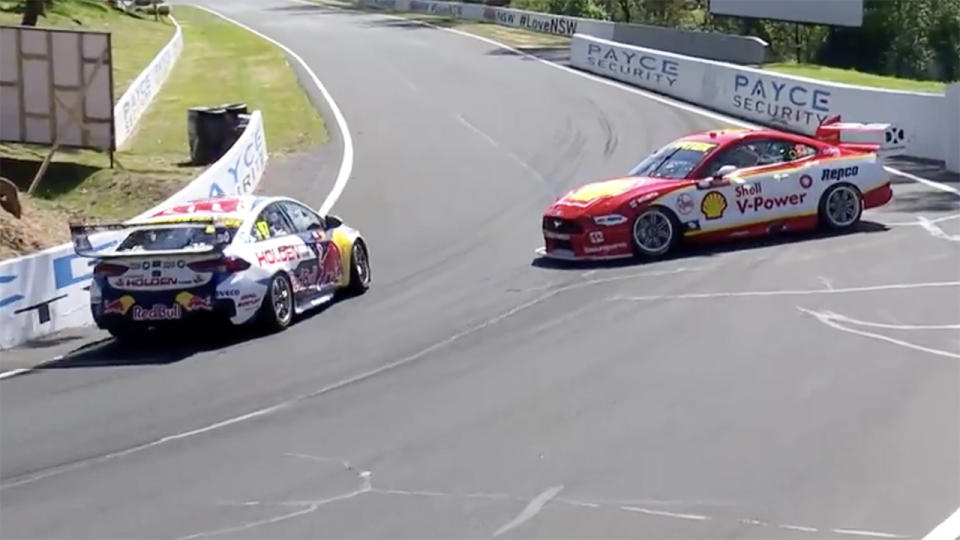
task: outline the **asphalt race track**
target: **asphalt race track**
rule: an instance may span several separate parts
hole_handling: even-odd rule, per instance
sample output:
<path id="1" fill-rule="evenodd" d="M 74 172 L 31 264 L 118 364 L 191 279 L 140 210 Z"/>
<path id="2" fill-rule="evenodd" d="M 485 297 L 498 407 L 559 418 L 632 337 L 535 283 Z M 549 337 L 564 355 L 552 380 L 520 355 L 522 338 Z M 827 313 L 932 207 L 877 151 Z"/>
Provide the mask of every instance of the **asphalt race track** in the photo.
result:
<path id="1" fill-rule="evenodd" d="M 622 173 L 652 149 L 683 133 L 727 124 L 547 65 L 475 39 L 378 15 L 273 0 L 218 0 L 205 4 L 279 40 L 302 56 L 332 94 L 348 123 L 355 152 L 352 174 L 333 211 L 367 234 L 375 282 L 367 295 L 333 305 L 278 335 L 206 347 L 156 344 L 137 352 L 107 344 L 36 373 L 0 382 L 0 534 L 6 538 L 463 538 L 921 538 L 960 506 L 960 339 L 960 207 L 956 194 L 898 177 L 894 202 L 867 215 L 859 233 L 690 251 L 656 264 L 546 265 L 535 262 L 540 213 L 555 197 L 581 181 Z M 264 189 L 322 204 L 333 183 L 344 143 L 328 110 L 324 113 L 335 140 L 310 165 L 272 164 Z"/>

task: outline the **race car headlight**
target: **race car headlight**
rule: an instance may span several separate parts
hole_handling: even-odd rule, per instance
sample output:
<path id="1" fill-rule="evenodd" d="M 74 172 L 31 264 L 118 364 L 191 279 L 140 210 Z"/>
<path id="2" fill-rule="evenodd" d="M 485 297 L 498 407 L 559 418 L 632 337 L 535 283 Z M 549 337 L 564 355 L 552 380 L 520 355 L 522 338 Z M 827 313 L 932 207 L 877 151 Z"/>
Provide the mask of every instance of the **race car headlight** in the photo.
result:
<path id="1" fill-rule="evenodd" d="M 610 214 L 602 216 L 598 216 L 594 218 L 594 222 L 598 225 L 605 226 L 612 226 L 621 224 L 626 222 L 628 220 L 625 216 L 618 214 Z"/>

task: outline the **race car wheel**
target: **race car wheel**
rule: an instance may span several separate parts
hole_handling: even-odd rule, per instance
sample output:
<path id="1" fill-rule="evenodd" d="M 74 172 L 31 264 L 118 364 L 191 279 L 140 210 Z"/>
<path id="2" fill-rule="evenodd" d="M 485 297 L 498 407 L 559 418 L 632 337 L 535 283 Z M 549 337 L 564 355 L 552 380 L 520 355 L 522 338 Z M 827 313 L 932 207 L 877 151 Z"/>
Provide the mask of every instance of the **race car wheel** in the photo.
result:
<path id="1" fill-rule="evenodd" d="M 819 210 L 821 222 L 830 230 L 844 230 L 849 229 L 856 225 L 860 219 L 863 209 L 862 195 L 857 188 L 849 184 L 837 184 L 829 188 L 824 194 L 821 201 Z"/>
<path id="2" fill-rule="evenodd" d="M 369 260 L 369 255 L 366 246 L 362 241 L 359 240 L 353 243 L 351 258 L 350 281 L 346 290 L 352 294 L 361 294 L 366 291 L 369 287 L 371 279 L 371 274 Z"/>
<path id="3" fill-rule="evenodd" d="M 639 255 L 649 258 L 656 258 L 664 255 L 675 245 L 679 237 L 679 228 L 676 218 L 668 211 L 660 207 L 652 206 L 639 215 L 634 222 L 632 232 L 634 248 Z"/>
<path id="4" fill-rule="evenodd" d="M 268 331 L 280 331 L 289 326 L 292 320 L 294 311 L 292 287 L 288 278 L 282 273 L 275 274 L 269 283 L 266 296 L 261 307 L 261 321 Z"/>

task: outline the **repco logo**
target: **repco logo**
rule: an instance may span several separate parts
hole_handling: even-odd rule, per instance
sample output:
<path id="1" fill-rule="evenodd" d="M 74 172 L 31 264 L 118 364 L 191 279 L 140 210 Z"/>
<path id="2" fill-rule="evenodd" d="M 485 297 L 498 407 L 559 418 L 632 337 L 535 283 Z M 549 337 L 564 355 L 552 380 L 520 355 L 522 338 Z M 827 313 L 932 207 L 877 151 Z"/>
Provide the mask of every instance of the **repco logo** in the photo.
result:
<path id="1" fill-rule="evenodd" d="M 859 171 L 859 166 L 851 166 L 851 167 L 828 169 L 822 171 L 821 181 L 828 181 L 839 180 L 848 177 L 853 177 L 857 175 Z"/>

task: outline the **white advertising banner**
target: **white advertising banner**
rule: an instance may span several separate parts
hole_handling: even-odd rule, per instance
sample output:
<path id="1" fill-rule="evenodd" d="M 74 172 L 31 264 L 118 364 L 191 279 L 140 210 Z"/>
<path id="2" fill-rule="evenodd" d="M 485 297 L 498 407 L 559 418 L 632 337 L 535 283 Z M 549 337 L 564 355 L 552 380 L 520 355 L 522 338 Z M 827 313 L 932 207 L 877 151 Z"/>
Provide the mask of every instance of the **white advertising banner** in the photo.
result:
<path id="1" fill-rule="evenodd" d="M 133 133 L 138 122 L 168 77 L 183 48 L 182 29 L 174 19 L 170 17 L 176 27 L 174 35 L 171 39 L 151 62 L 130 85 L 114 106 L 113 113 L 115 125 L 115 133 L 116 147 L 121 147 Z"/>
<path id="2" fill-rule="evenodd" d="M 505 26 L 514 27 L 536 32 L 571 37 L 577 33 L 586 34 L 602 38 L 609 39 L 613 37 L 614 23 L 611 22 L 542 13 L 531 12 L 505 8 L 486 7 L 483 12 L 484 19 Z"/>
<path id="3" fill-rule="evenodd" d="M 845 122 L 890 123 L 886 136 L 891 147 L 903 154 L 915 157 L 942 160 L 951 152 L 947 122 L 943 119 L 948 102 L 943 94 L 897 91 L 847 85 L 779 74 L 771 71 L 744 67 L 618 43 L 578 34 L 572 41 L 571 62 L 574 67 L 687 101 L 752 122 L 786 130 L 813 135 L 819 123 L 838 114 Z"/>
<path id="4" fill-rule="evenodd" d="M 91 261 L 74 254 L 72 243 L 67 243 L 32 255 L 0 262 L 0 350 L 13 347 L 32 339 L 67 328 L 92 324 L 87 291 L 91 274 Z M 260 111 L 254 111 L 244 132 L 227 153 L 195 179 L 164 202 L 182 202 L 199 198 L 248 194 L 255 190 L 266 168 L 268 156 L 262 115 Z M 110 246 L 118 240 L 116 233 L 101 233 L 90 238 L 94 247 L 102 249 Z M 146 215 L 156 210 L 158 206 L 140 215 Z"/>

